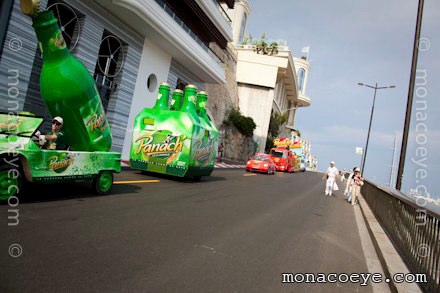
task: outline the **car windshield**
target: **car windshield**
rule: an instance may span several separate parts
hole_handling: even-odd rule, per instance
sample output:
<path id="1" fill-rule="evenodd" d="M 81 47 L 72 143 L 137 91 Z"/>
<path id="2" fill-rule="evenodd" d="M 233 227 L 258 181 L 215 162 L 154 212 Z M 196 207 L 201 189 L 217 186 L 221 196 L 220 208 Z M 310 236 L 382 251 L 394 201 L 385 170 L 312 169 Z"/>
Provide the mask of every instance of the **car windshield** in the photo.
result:
<path id="1" fill-rule="evenodd" d="M 256 155 L 251 159 L 255 160 L 262 161 L 268 161 L 268 157 L 263 155 Z"/>
<path id="2" fill-rule="evenodd" d="M 34 132 L 38 129 L 43 120 L 41 117 L 29 116 L 14 114 L 16 115 L 0 113 L 0 134 L 13 135 L 17 135 L 27 137 L 31 137 Z"/>
<path id="3" fill-rule="evenodd" d="M 282 158 L 286 158 L 287 154 L 288 153 L 284 151 L 272 150 L 271 151 L 270 155 L 274 157 Z"/>

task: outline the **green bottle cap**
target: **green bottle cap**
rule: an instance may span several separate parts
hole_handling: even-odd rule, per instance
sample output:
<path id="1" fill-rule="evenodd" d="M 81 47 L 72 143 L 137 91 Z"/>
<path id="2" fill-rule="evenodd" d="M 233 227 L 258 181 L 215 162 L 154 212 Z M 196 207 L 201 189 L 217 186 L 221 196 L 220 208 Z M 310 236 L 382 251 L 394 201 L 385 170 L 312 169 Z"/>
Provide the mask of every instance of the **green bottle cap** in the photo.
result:
<path id="1" fill-rule="evenodd" d="M 191 85 L 188 85 L 184 88 L 187 89 L 195 89 L 197 92 L 197 87 L 195 85 L 189 84 Z"/>

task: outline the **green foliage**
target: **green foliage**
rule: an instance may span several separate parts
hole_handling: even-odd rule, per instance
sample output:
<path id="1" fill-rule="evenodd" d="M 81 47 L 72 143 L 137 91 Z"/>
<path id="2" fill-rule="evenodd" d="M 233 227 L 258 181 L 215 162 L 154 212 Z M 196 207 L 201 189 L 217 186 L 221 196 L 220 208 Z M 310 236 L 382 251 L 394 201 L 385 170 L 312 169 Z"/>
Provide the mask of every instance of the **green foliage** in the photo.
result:
<path id="1" fill-rule="evenodd" d="M 265 152 L 268 153 L 269 153 L 271 148 L 273 148 L 274 144 L 274 138 L 273 138 L 270 136 L 268 136 L 266 140 Z"/>
<path id="2" fill-rule="evenodd" d="M 272 113 L 269 125 L 268 135 L 267 137 L 265 149 L 268 153 L 270 150 L 274 145 L 274 139 L 279 135 L 281 128 L 282 125 L 288 121 L 288 114 Z"/>
<path id="3" fill-rule="evenodd" d="M 256 127 L 254 120 L 250 117 L 243 116 L 239 110 L 234 108 L 233 107 L 229 113 L 228 117 L 229 118 L 222 123 L 227 126 L 228 126 L 232 124 L 239 130 L 239 132 L 248 137 L 251 137 L 253 134 L 253 132 Z"/>
<path id="4" fill-rule="evenodd" d="M 266 35 L 264 32 L 261 37 L 261 40 L 257 41 L 253 41 L 252 39 L 248 40 L 247 39 L 247 44 L 252 44 L 256 46 L 255 51 L 257 54 L 270 55 L 275 55 L 278 53 L 278 49 L 279 43 L 274 41 L 269 44 L 266 40 Z"/>
<path id="5" fill-rule="evenodd" d="M 281 126 L 288 121 L 288 116 L 287 114 L 273 113 L 271 116 L 269 127 L 268 135 L 272 137 L 273 138 L 277 137 L 280 131 Z"/>

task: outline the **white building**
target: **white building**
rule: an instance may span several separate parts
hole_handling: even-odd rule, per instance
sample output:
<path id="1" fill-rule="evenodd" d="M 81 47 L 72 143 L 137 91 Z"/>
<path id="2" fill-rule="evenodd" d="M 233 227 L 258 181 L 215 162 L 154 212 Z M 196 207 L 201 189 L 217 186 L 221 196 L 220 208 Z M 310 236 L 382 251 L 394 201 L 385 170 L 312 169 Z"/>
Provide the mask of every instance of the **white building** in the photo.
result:
<path id="1" fill-rule="evenodd" d="M 294 121 L 296 110 L 300 107 L 308 107 L 312 103 L 306 95 L 306 87 L 310 65 L 306 60 L 293 57 L 291 52 L 287 46 L 278 46 L 276 54 L 271 55 L 257 54 L 255 45 L 242 45 L 241 43 L 246 34 L 246 26 L 251 10 L 247 0 L 236 2 L 234 9 L 226 11 L 233 22 L 233 38 L 237 53 L 237 79 L 239 95 L 239 106 L 242 113 L 253 118 L 257 126 L 254 132 L 254 139 L 258 144 L 258 151 L 264 151 L 267 137 L 269 124 L 272 112 L 288 113 L 288 121 L 281 132 L 281 136 L 290 137 L 290 131 L 294 129 Z"/>

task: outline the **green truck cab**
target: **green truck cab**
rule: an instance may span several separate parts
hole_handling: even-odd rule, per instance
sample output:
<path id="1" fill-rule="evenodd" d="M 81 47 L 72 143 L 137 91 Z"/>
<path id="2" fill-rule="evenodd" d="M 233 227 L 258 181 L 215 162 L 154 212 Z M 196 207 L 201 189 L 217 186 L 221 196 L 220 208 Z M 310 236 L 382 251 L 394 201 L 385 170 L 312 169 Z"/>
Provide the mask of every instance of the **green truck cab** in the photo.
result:
<path id="1" fill-rule="evenodd" d="M 113 173 L 121 171 L 121 154 L 113 152 L 94 152 L 44 149 L 39 145 L 38 140 L 35 134 L 43 122 L 43 118 L 27 114 L 0 113 L 0 200 L 6 200 L 12 196 L 18 195 L 30 190 L 30 183 L 58 183 L 84 181 L 90 181 L 94 190 L 97 194 L 105 194 L 110 191 L 113 183 Z"/>

